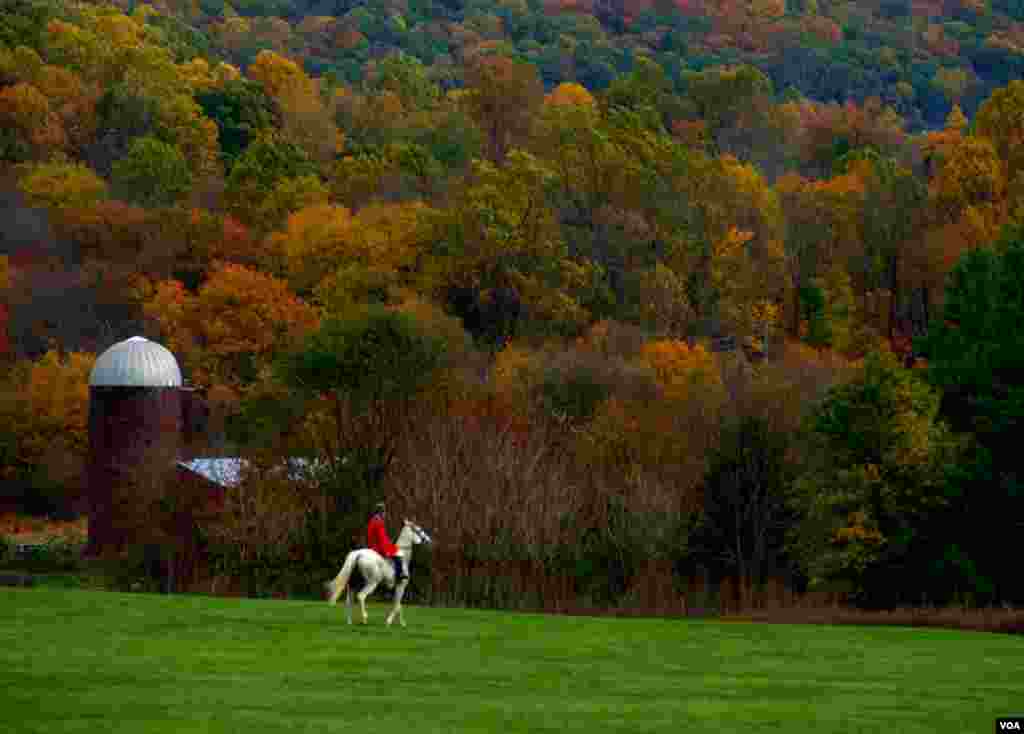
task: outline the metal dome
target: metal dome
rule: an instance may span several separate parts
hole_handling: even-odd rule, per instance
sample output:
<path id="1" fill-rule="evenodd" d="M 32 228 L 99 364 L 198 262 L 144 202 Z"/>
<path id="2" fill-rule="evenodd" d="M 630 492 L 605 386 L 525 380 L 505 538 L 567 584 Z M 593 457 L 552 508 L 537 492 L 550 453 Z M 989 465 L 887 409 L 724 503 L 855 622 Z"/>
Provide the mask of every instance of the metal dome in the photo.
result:
<path id="1" fill-rule="evenodd" d="M 182 376 L 177 362 L 171 352 L 161 345 L 137 336 L 115 344 L 109 348 L 97 359 L 90 376 L 90 386 L 176 387 L 182 386 Z"/>

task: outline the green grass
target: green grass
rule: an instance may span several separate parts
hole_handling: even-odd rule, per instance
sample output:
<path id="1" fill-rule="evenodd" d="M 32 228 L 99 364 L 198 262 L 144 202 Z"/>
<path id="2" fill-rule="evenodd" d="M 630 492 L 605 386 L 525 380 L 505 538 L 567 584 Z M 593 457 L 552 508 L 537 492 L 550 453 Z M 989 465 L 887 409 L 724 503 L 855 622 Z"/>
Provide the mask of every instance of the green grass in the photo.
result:
<path id="1" fill-rule="evenodd" d="M 329 608 L 325 603 L 0 588 L 0 730 L 7 734 L 78 732 L 370 732 L 646 732 L 951 732 L 991 732 L 994 717 L 1024 710 L 1024 639 L 1004 635 L 915 628 L 790 625 L 568 617 L 406 607 L 407 629 L 384 627 L 384 605 L 370 605 L 370 627 L 347 627 L 343 607 Z"/>

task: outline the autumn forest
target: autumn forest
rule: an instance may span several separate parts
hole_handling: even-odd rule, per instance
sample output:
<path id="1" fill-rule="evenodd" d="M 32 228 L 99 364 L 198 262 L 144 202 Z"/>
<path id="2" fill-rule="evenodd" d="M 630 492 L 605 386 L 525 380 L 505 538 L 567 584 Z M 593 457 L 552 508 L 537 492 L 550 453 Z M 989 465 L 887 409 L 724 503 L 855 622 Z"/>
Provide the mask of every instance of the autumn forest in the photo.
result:
<path id="1" fill-rule="evenodd" d="M 438 543 L 431 561 L 465 569 L 477 561 L 522 562 L 572 580 L 571 593 L 596 605 L 621 604 L 645 573 L 679 584 L 699 569 L 752 591 L 780 577 L 791 590 L 833 590 L 859 606 L 1024 604 L 1015 561 L 1024 532 L 1024 470 L 1013 439 L 1024 418 L 1024 46 L 1024 7 L 1013 0 L 925 2 L 794 0 L 174 0 L 107 4 L 70 0 L 6 0 L 0 17 L 0 499 L 36 514 L 74 515 L 87 448 L 88 375 L 98 352 L 137 333 L 167 345 L 212 411 L 202 452 L 272 464 L 290 456 L 318 457 L 325 473 L 314 485 L 265 479 L 229 499 L 227 520 L 201 529 L 219 573 L 259 586 L 310 592 L 335 569 L 379 497 L 431 529 Z M 129 503 L 138 516 L 155 517 L 167 497 L 143 492 Z M 463 603 L 503 604 L 494 585 L 465 589 Z"/>

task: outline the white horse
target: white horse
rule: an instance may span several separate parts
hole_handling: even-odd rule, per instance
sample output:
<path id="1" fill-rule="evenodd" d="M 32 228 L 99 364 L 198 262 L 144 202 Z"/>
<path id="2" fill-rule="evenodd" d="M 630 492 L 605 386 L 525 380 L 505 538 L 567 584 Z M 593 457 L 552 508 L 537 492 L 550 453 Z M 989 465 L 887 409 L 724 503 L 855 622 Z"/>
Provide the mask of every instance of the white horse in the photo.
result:
<path id="1" fill-rule="evenodd" d="M 406 577 L 395 585 L 395 573 L 393 563 L 372 549 L 364 548 L 354 550 L 349 553 L 338 575 L 332 580 L 324 584 L 329 593 L 328 604 L 335 605 L 342 591 L 346 591 L 347 623 L 352 625 L 352 596 L 355 577 L 360 576 L 363 582 L 356 594 L 360 604 L 364 625 L 368 622 L 365 600 L 383 580 L 389 588 L 395 588 L 394 606 L 385 623 L 390 626 L 397 613 L 401 626 L 406 626 L 402 612 L 401 601 L 407 584 L 413 545 L 432 543 L 431 537 L 419 526 L 406 519 L 396 543 Z"/>

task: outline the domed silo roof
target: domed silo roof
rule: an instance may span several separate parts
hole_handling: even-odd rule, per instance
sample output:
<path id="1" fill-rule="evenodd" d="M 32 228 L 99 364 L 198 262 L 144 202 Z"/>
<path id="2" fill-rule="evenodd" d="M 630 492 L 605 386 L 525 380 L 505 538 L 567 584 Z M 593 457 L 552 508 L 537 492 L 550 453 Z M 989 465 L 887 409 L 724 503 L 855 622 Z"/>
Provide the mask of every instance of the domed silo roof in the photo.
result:
<path id="1" fill-rule="evenodd" d="M 170 387 L 181 387 L 183 382 L 179 366 L 172 353 L 161 345 L 141 337 L 136 336 L 113 345 L 98 357 L 90 376 L 90 386 Z"/>

